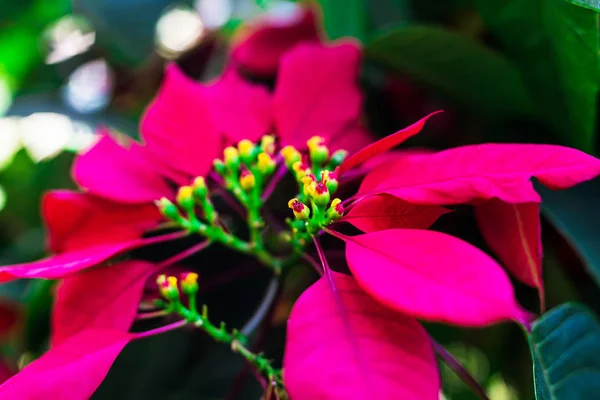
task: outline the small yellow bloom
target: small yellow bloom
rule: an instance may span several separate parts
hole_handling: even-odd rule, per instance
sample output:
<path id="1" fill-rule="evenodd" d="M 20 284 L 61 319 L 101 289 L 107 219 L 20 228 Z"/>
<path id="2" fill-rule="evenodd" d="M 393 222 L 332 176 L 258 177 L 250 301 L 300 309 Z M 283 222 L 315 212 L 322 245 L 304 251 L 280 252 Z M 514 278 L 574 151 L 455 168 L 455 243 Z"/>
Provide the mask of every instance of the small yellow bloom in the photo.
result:
<path id="1" fill-rule="evenodd" d="M 253 174 L 249 171 L 245 171 L 240 177 L 239 181 L 241 186 L 243 190 L 248 191 L 253 189 L 255 185 L 255 178 Z"/>

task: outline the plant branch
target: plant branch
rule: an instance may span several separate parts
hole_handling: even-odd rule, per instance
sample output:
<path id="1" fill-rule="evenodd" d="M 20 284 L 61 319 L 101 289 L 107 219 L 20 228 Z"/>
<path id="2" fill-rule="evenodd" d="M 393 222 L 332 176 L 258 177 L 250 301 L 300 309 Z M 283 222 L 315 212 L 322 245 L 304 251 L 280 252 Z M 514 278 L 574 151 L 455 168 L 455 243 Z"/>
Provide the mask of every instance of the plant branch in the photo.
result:
<path id="1" fill-rule="evenodd" d="M 432 338 L 430 338 L 435 352 L 456 374 L 471 390 L 479 398 L 483 400 L 489 400 L 489 399 L 485 391 L 476 380 L 459 361 L 454 358 L 443 346 Z"/>

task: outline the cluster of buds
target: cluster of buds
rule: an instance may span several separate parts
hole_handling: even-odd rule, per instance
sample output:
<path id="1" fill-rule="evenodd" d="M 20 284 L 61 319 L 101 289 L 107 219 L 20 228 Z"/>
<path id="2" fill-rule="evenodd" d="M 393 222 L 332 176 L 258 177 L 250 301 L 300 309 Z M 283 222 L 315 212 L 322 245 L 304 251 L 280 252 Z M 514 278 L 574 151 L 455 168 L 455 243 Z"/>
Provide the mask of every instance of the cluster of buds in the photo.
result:
<path id="1" fill-rule="evenodd" d="M 223 160 L 218 159 L 214 161 L 214 166 L 217 173 L 224 179 L 226 188 L 232 192 L 243 204 L 248 205 L 248 201 L 253 197 L 248 194 L 255 194 L 259 192 L 267 178 L 274 172 L 276 165 L 273 155 L 275 151 L 275 139 L 272 135 L 267 135 L 262 138 L 261 143 L 256 144 L 249 140 L 245 139 L 239 142 L 237 147 L 229 146 L 224 149 L 223 156 Z"/>
<path id="2" fill-rule="evenodd" d="M 307 141 L 308 155 L 303 156 L 294 146 L 286 146 L 280 151 L 288 169 L 292 170 L 299 185 L 299 195 L 288 202 L 288 206 L 293 212 L 296 220 L 304 221 L 308 231 L 313 232 L 328 225 L 332 222 L 341 218 L 344 211 L 340 199 L 336 198 L 330 203 L 331 197 L 337 190 L 339 185 L 337 173 L 339 166 L 346 155 L 346 151 L 336 151 L 330 156 L 329 148 L 325 144 L 325 139 L 319 136 L 314 136 Z"/>
<path id="3" fill-rule="evenodd" d="M 168 219 L 176 222 L 181 226 L 191 231 L 201 231 L 205 226 L 198 218 L 196 212 L 196 206 L 200 207 L 203 213 L 204 219 L 209 225 L 214 225 L 218 218 L 215 208 L 211 201 L 204 177 L 196 177 L 192 184 L 180 187 L 176 197 L 176 204 L 165 197 L 161 198 L 156 204 L 163 216 Z M 183 210 L 186 216 L 182 215 L 181 210 Z"/>
<path id="4" fill-rule="evenodd" d="M 198 274 L 190 272 L 180 274 L 179 285 L 178 280 L 175 276 L 169 276 L 162 274 L 158 276 L 156 282 L 161 296 L 172 303 L 178 302 L 180 298 L 180 292 L 190 297 L 195 296 L 198 291 Z"/>

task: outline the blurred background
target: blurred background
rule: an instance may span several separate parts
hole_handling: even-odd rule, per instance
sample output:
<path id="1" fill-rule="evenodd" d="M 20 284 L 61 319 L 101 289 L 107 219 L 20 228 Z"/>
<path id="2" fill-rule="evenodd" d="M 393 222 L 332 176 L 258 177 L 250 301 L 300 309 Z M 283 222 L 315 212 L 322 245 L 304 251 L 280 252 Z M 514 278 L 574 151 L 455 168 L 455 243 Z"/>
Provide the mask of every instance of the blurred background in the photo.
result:
<path id="1" fill-rule="evenodd" d="M 597 155 L 598 19 L 596 12 L 562 0 L 445 0 L 325 0 L 302 2 L 267 0 L 5 0 L 0 2 L 0 265 L 30 261 L 45 255 L 44 232 L 39 213 L 40 195 L 51 188 L 76 188 L 69 174 L 73 155 L 94 143 L 96 128 L 101 124 L 135 137 L 140 114 L 157 91 L 166 62 L 176 61 L 188 75 L 205 81 L 220 73 L 230 45 L 252 22 L 265 16 L 284 24 L 303 7 L 313 7 L 328 39 L 351 36 L 363 42 L 365 54 L 361 84 L 366 94 L 365 122 L 376 135 L 384 136 L 436 109 L 445 109 L 411 145 L 441 149 L 469 143 L 494 142 L 558 143 Z M 152 342 L 129 346 L 97 393 L 96 398 L 224 399 L 241 365 L 227 352 L 209 351 L 194 359 L 188 350 L 198 346 L 187 332 L 173 332 Z M 600 228 L 600 182 L 595 181 L 561 193 L 544 191 L 544 275 L 549 308 L 569 300 L 580 300 L 600 312 L 600 297 L 596 284 L 600 282 Z M 430 325 L 429 330 L 486 386 L 492 400 L 533 399 L 530 356 L 525 339 L 517 327 L 507 324 L 475 331 Z M 46 350 L 53 281 L 16 282 L 0 286 L 1 382 Z M 483 247 L 470 210 L 460 211 L 444 222 L 446 229 Z M 448 370 L 442 369 L 446 399 L 473 399 L 465 385 Z M 286 315 L 276 320 L 271 348 L 281 352 Z M 517 284 L 519 299 L 531 309 L 537 310 L 535 291 Z M 255 386 L 237 398 L 258 398 Z M 298 277 L 299 283 L 311 278 Z"/>

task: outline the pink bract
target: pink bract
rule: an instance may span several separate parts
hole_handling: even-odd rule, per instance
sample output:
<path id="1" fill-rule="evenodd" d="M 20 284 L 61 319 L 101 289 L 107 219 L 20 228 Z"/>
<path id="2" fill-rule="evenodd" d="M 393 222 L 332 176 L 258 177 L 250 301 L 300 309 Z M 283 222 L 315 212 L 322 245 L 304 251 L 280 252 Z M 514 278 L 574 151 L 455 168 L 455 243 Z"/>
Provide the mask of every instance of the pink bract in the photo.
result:
<path id="1" fill-rule="evenodd" d="M 287 338 L 284 359 L 284 378 L 287 391 L 293 400 L 348 400 L 379 399 L 438 400 L 440 385 L 436 362 L 428 335 L 416 320 L 386 308 L 369 297 L 356 283 L 352 277 L 330 271 L 331 281 L 323 277 L 304 292 L 295 304 L 288 321 Z"/>
<path id="2" fill-rule="evenodd" d="M 127 261 L 118 264 L 94 269 L 66 278 L 59 284 L 56 294 L 52 317 L 52 345 L 56 346 L 72 336 L 87 329 L 108 329 L 127 332 L 135 318 L 145 285 L 146 279 L 158 270 L 154 264 L 142 261 Z"/>
<path id="3" fill-rule="evenodd" d="M 551 145 L 504 144 L 483 144 L 460 147 L 443 151 L 426 156 L 403 159 L 397 162 L 383 165 L 366 176 L 360 190 L 362 194 L 388 193 L 415 204 L 463 204 L 478 200 L 497 198 L 509 203 L 539 202 L 540 198 L 533 188 L 530 178 L 535 177 L 543 184 L 552 189 L 564 189 L 597 176 L 600 172 L 600 160 L 575 149 Z"/>
<path id="4" fill-rule="evenodd" d="M 391 195 L 382 194 L 365 198 L 352 207 L 341 220 L 350 223 L 362 231 L 367 232 L 397 228 L 427 229 L 442 215 L 450 211 L 442 207 L 425 205 L 414 205 Z"/>
<path id="5" fill-rule="evenodd" d="M 4 399 L 89 399 L 105 377 L 117 356 L 132 338 L 131 334 L 123 332 L 104 330 L 86 330 L 64 342 L 24 368 L 21 372 L 0 385 L 0 397 Z"/>
<path id="6" fill-rule="evenodd" d="M 490 247 L 498 256 L 509 271 L 522 282 L 543 291 L 541 267 L 542 253 L 540 218 L 540 207 L 539 203 L 508 204 L 496 199 L 493 199 L 475 207 L 475 211 L 479 227 L 486 241 Z"/>
<path id="7" fill-rule="evenodd" d="M 439 232 L 409 229 L 392 229 L 346 238 L 346 255 L 349 267 L 361 288 L 381 303 L 404 314 L 427 320 L 469 326 L 482 326 L 505 320 L 526 321 L 526 315 L 516 301 L 511 283 L 501 266 L 482 251 L 459 239 Z"/>

